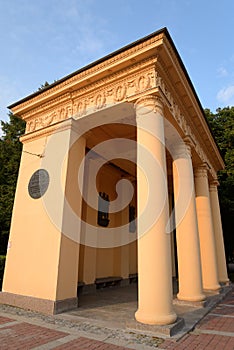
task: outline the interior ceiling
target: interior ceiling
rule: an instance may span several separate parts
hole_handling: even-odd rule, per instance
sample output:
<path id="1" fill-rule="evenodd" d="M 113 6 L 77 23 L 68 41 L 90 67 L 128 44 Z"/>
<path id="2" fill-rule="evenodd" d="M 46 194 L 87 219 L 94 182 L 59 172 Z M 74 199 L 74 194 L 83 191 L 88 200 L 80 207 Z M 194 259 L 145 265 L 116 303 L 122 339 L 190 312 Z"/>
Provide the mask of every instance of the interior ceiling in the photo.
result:
<path id="1" fill-rule="evenodd" d="M 115 143 L 110 145 L 105 145 L 105 141 L 111 141 L 120 138 L 136 141 L 137 137 L 137 133 L 135 112 L 130 104 L 126 106 L 121 105 L 115 106 L 88 116 L 83 119 L 91 126 L 90 128 L 86 128 L 87 132 L 85 133 L 87 149 L 94 151 L 99 158 L 100 154 L 95 148 L 103 144 L 104 145 L 104 152 L 101 152 L 101 157 L 107 160 L 108 156 L 105 156 L 105 146 L 108 154 L 108 146 L 112 148 L 113 150 L 114 157 L 107 161 L 106 163 L 118 168 L 121 169 L 126 177 L 129 175 L 136 177 L 136 151 L 136 145 L 135 143 L 134 148 L 129 151 L 128 147 L 121 147 L 122 141 L 120 141 L 120 147 L 115 147 Z M 167 149 L 166 150 L 168 176 L 172 173 L 171 166 L 172 161 L 171 156 Z M 176 123 L 174 126 L 175 121 L 166 113 L 166 117 L 172 124 L 176 129 Z M 129 152 L 131 152 L 130 161 L 124 158 L 129 158 Z M 92 127 L 95 123 L 97 127 Z M 165 130 L 166 134 L 167 139 L 167 130 Z"/>
<path id="2" fill-rule="evenodd" d="M 97 127 L 89 130 L 87 140 L 87 148 L 91 150 L 96 146 L 108 140 L 114 140 L 120 138 L 132 140 L 136 140 L 136 127 L 132 125 L 120 124 L 108 124 Z M 115 151 L 116 157 L 108 162 L 108 163 L 121 169 L 128 175 L 136 176 L 136 165 L 135 167 L 136 159 L 136 148 L 133 155 L 132 153 L 130 157 L 134 159 L 131 161 L 123 158 L 128 156 L 128 149 L 126 149 L 125 152 L 118 152 L 118 150 Z M 119 156 L 121 158 L 116 158 Z"/>

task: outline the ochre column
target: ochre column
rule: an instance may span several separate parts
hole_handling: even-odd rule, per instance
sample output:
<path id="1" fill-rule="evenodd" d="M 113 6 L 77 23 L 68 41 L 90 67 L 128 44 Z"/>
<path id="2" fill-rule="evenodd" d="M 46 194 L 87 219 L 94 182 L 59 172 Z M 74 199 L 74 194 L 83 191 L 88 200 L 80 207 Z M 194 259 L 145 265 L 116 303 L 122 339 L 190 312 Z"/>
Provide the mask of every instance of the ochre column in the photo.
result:
<path id="1" fill-rule="evenodd" d="M 195 178 L 196 198 L 196 202 L 198 223 L 200 242 L 201 259 L 202 267 L 202 272 L 203 288 L 210 290 L 217 290 L 221 287 L 218 282 L 218 275 L 217 266 L 216 251 L 214 233 L 213 227 L 209 193 L 208 175 L 206 166 L 201 166 L 195 169 Z"/>
<path id="2" fill-rule="evenodd" d="M 218 278 L 219 282 L 224 283 L 229 283 L 229 279 L 228 279 L 226 262 L 224 245 L 223 236 L 222 225 L 221 221 L 220 210 L 218 194 L 217 186 L 219 185 L 218 180 L 214 181 L 210 184 L 210 199 L 214 230 L 216 250 L 217 261 L 218 273 Z"/>
<path id="3" fill-rule="evenodd" d="M 202 289 L 202 279 L 200 253 L 198 229 L 196 212 L 196 208 L 194 188 L 194 179 L 191 155 L 191 150 L 189 144 L 182 143 L 175 146 L 175 153 L 173 156 L 173 178 L 175 202 L 176 237 L 177 241 L 178 270 L 179 280 L 179 292 L 177 296 L 179 300 L 200 301 L 205 299 Z"/>
<path id="4" fill-rule="evenodd" d="M 135 315 L 137 321 L 147 324 L 169 324 L 174 322 L 177 318 L 172 307 L 172 284 L 171 261 L 170 235 L 166 233 L 166 225 L 168 221 L 168 203 L 167 180 L 164 135 L 163 105 L 158 97 L 148 96 L 140 99 L 136 102 L 137 136 L 137 189 L 138 213 L 137 217 L 138 221 L 138 276 L 139 280 L 138 285 L 138 309 Z M 156 220 L 151 221 L 156 212 Z"/>

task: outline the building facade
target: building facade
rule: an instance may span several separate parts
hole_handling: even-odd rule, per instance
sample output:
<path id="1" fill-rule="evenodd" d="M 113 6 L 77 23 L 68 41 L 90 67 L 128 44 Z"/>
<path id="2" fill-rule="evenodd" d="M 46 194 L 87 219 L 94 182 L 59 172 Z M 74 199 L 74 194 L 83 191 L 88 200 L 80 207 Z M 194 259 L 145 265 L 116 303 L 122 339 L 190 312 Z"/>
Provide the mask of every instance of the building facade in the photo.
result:
<path id="1" fill-rule="evenodd" d="M 0 302 L 52 314 L 76 307 L 79 302 L 77 295 L 77 287 L 92 291 L 99 285 L 116 282 L 125 285 L 138 275 L 138 309 L 135 316 L 137 321 L 147 324 L 172 324 L 177 317 L 173 309 L 173 297 L 172 278 L 178 275 L 178 300 L 197 303 L 205 300 L 204 290 L 218 291 L 222 284 L 228 283 L 217 187 L 217 172 L 225 166 L 204 116 L 202 108 L 185 68 L 168 32 L 164 28 L 101 59 L 10 106 L 11 111 L 26 121 L 25 135 L 21 138 L 23 149 L 15 198 L 2 292 L 0 296 Z"/>

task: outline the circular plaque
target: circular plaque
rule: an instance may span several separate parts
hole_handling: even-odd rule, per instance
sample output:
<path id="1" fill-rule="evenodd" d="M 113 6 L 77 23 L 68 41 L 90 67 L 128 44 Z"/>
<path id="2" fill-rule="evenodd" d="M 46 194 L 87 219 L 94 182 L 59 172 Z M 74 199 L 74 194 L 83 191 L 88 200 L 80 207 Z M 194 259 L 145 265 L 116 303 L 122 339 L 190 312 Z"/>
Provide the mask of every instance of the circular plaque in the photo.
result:
<path id="1" fill-rule="evenodd" d="M 30 179 L 28 186 L 28 190 L 29 194 L 33 199 L 37 199 L 43 196 L 47 190 L 49 185 L 49 173 L 44 169 L 40 169 L 33 173 L 33 174 Z"/>

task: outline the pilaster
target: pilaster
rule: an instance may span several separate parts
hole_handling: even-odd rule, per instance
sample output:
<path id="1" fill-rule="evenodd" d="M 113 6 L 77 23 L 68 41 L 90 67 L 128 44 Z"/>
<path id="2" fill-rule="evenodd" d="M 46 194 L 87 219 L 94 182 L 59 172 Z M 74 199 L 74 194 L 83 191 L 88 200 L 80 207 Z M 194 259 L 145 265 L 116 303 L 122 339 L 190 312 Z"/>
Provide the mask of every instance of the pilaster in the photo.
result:
<path id="1" fill-rule="evenodd" d="M 9 241 L 11 242 L 8 250 L 1 299 L 8 295 L 15 296 L 16 306 L 23 307 L 28 303 L 28 307 L 38 311 L 49 310 L 45 312 L 54 313 L 58 311 L 58 303 L 63 305 L 63 310 L 77 305 L 77 285 L 80 227 L 82 196 L 77 185 L 77 173 L 82 160 L 85 154 L 85 138 L 78 139 L 74 122 L 70 121 L 64 121 L 65 126 L 61 125 L 53 134 L 27 140 L 24 145 L 13 212 L 11 229 Z M 31 196 L 29 182 L 35 172 L 41 170 L 46 171 L 48 175 L 48 189 L 40 195 L 40 177 L 37 186 L 39 192 L 37 197 Z M 44 156 L 38 157 L 38 153 Z"/>

